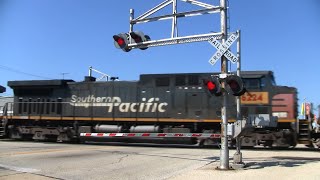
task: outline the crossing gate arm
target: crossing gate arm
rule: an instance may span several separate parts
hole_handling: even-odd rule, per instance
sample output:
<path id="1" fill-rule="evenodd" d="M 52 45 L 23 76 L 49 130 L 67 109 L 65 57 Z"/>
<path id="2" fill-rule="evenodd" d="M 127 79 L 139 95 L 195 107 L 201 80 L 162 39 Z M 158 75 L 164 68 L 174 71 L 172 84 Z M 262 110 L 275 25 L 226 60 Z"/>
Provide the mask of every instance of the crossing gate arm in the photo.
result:
<path id="1" fill-rule="evenodd" d="M 186 137 L 193 138 L 191 137 L 198 138 L 207 138 L 218 139 L 222 136 L 219 134 L 201 133 L 80 133 L 80 137 L 172 137 L 170 138 L 179 137 Z"/>

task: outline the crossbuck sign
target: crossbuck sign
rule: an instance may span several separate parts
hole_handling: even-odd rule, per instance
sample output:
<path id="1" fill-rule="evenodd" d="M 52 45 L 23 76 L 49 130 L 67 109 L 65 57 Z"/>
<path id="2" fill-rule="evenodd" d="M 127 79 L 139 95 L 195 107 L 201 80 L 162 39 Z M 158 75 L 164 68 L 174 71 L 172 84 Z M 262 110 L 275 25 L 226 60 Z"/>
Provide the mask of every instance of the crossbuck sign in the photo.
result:
<path id="1" fill-rule="evenodd" d="M 238 61 L 238 57 L 233 54 L 229 49 L 232 44 L 238 39 L 238 32 L 237 34 L 233 34 L 222 44 L 216 39 L 215 38 L 211 38 L 209 39 L 209 43 L 217 49 L 218 51 L 210 58 L 209 62 L 212 66 L 213 65 L 218 61 L 218 59 L 222 57 L 223 54 L 228 60 L 229 60 L 233 63 L 235 63 Z"/>

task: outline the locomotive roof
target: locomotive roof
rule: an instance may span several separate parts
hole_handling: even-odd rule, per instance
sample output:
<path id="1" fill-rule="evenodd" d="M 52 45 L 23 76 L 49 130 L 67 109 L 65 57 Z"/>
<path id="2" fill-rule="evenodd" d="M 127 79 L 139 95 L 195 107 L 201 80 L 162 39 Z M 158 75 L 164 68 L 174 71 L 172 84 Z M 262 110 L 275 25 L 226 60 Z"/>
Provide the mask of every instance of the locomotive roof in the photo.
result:
<path id="1" fill-rule="evenodd" d="M 213 74 L 216 75 L 221 73 L 217 72 L 208 72 L 206 73 L 177 73 L 159 74 L 142 74 L 140 75 L 140 79 L 144 77 L 154 77 L 169 76 L 186 75 L 194 75 L 205 76 L 209 76 Z M 259 78 L 267 75 L 268 76 L 273 76 L 273 72 L 271 71 L 241 71 L 241 77 L 246 78 Z M 237 72 L 231 72 L 234 74 Z"/>
<path id="2" fill-rule="evenodd" d="M 32 86 L 58 86 L 65 85 L 69 82 L 75 82 L 72 80 L 28 80 L 26 81 L 8 81 L 8 86 L 11 87 L 18 87 L 25 86 L 23 87 Z"/>
<path id="3" fill-rule="evenodd" d="M 30 87 L 39 86 L 44 87 L 57 86 L 61 86 L 72 83 L 79 83 L 69 79 L 58 79 L 54 80 L 36 80 L 16 81 L 10 81 L 8 82 L 8 86 L 12 88 L 19 87 Z M 205 73 L 178 73 L 158 74 L 141 74 L 140 77 L 140 81 L 145 81 L 145 80 L 154 78 L 159 77 L 165 77 L 186 76 L 209 76 L 213 74 L 218 75 L 216 74 L 220 74 L 217 72 L 209 72 Z M 271 76 L 271 78 L 275 78 L 273 76 L 273 72 L 271 71 L 241 71 L 241 77 L 244 78 L 260 78 L 264 76 Z M 85 82 L 86 81 L 82 81 L 81 83 Z M 132 81 L 135 82 L 137 81 Z"/>

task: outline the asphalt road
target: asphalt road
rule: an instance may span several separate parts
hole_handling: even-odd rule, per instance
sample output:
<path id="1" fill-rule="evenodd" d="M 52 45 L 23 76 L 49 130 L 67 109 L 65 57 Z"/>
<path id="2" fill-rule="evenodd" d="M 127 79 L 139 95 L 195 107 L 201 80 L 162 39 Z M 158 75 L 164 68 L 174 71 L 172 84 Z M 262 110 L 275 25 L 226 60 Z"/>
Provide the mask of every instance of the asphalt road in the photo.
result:
<path id="1" fill-rule="evenodd" d="M 243 158 L 248 167 L 242 170 L 224 171 L 220 171 L 215 169 L 219 164 L 220 149 L 201 149 L 188 146 L 163 146 L 110 144 L 69 144 L 38 142 L 31 142 L 0 140 L 0 179 L 28 179 L 32 180 L 43 179 L 116 179 L 122 180 L 129 179 L 137 179 L 141 180 L 146 179 L 217 179 L 257 179 L 269 179 L 274 176 L 283 179 L 320 179 L 320 157 L 319 150 L 309 150 L 305 148 L 300 148 L 293 150 L 263 150 L 259 149 L 251 150 L 243 150 Z M 234 150 L 230 150 L 230 158 L 234 154 Z"/>

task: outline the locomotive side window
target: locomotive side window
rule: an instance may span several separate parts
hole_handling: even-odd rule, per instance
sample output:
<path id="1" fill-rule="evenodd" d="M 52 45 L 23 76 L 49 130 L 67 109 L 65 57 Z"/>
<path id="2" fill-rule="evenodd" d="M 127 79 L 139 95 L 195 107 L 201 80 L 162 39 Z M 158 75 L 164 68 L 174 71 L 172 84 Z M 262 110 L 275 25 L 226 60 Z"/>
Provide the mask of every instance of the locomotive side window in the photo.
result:
<path id="1" fill-rule="evenodd" d="M 178 86 L 185 86 L 186 84 L 185 76 L 181 75 L 177 75 L 179 76 L 176 76 L 175 81 L 175 85 Z"/>
<path id="2" fill-rule="evenodd" d="M 188 78 L 188 85 L 199 85 L 200 84 L 199 81 L 199 76 L 195 75 L 189 75 Z"/>
<path id="3" fill-rule="evenodd" d="M 156 86 L 159 86 L 157 87 L 162 86 L 169 86 L 170 84 L 170 78 L 168 77 L 160 77 L 156 78 Z"/>

